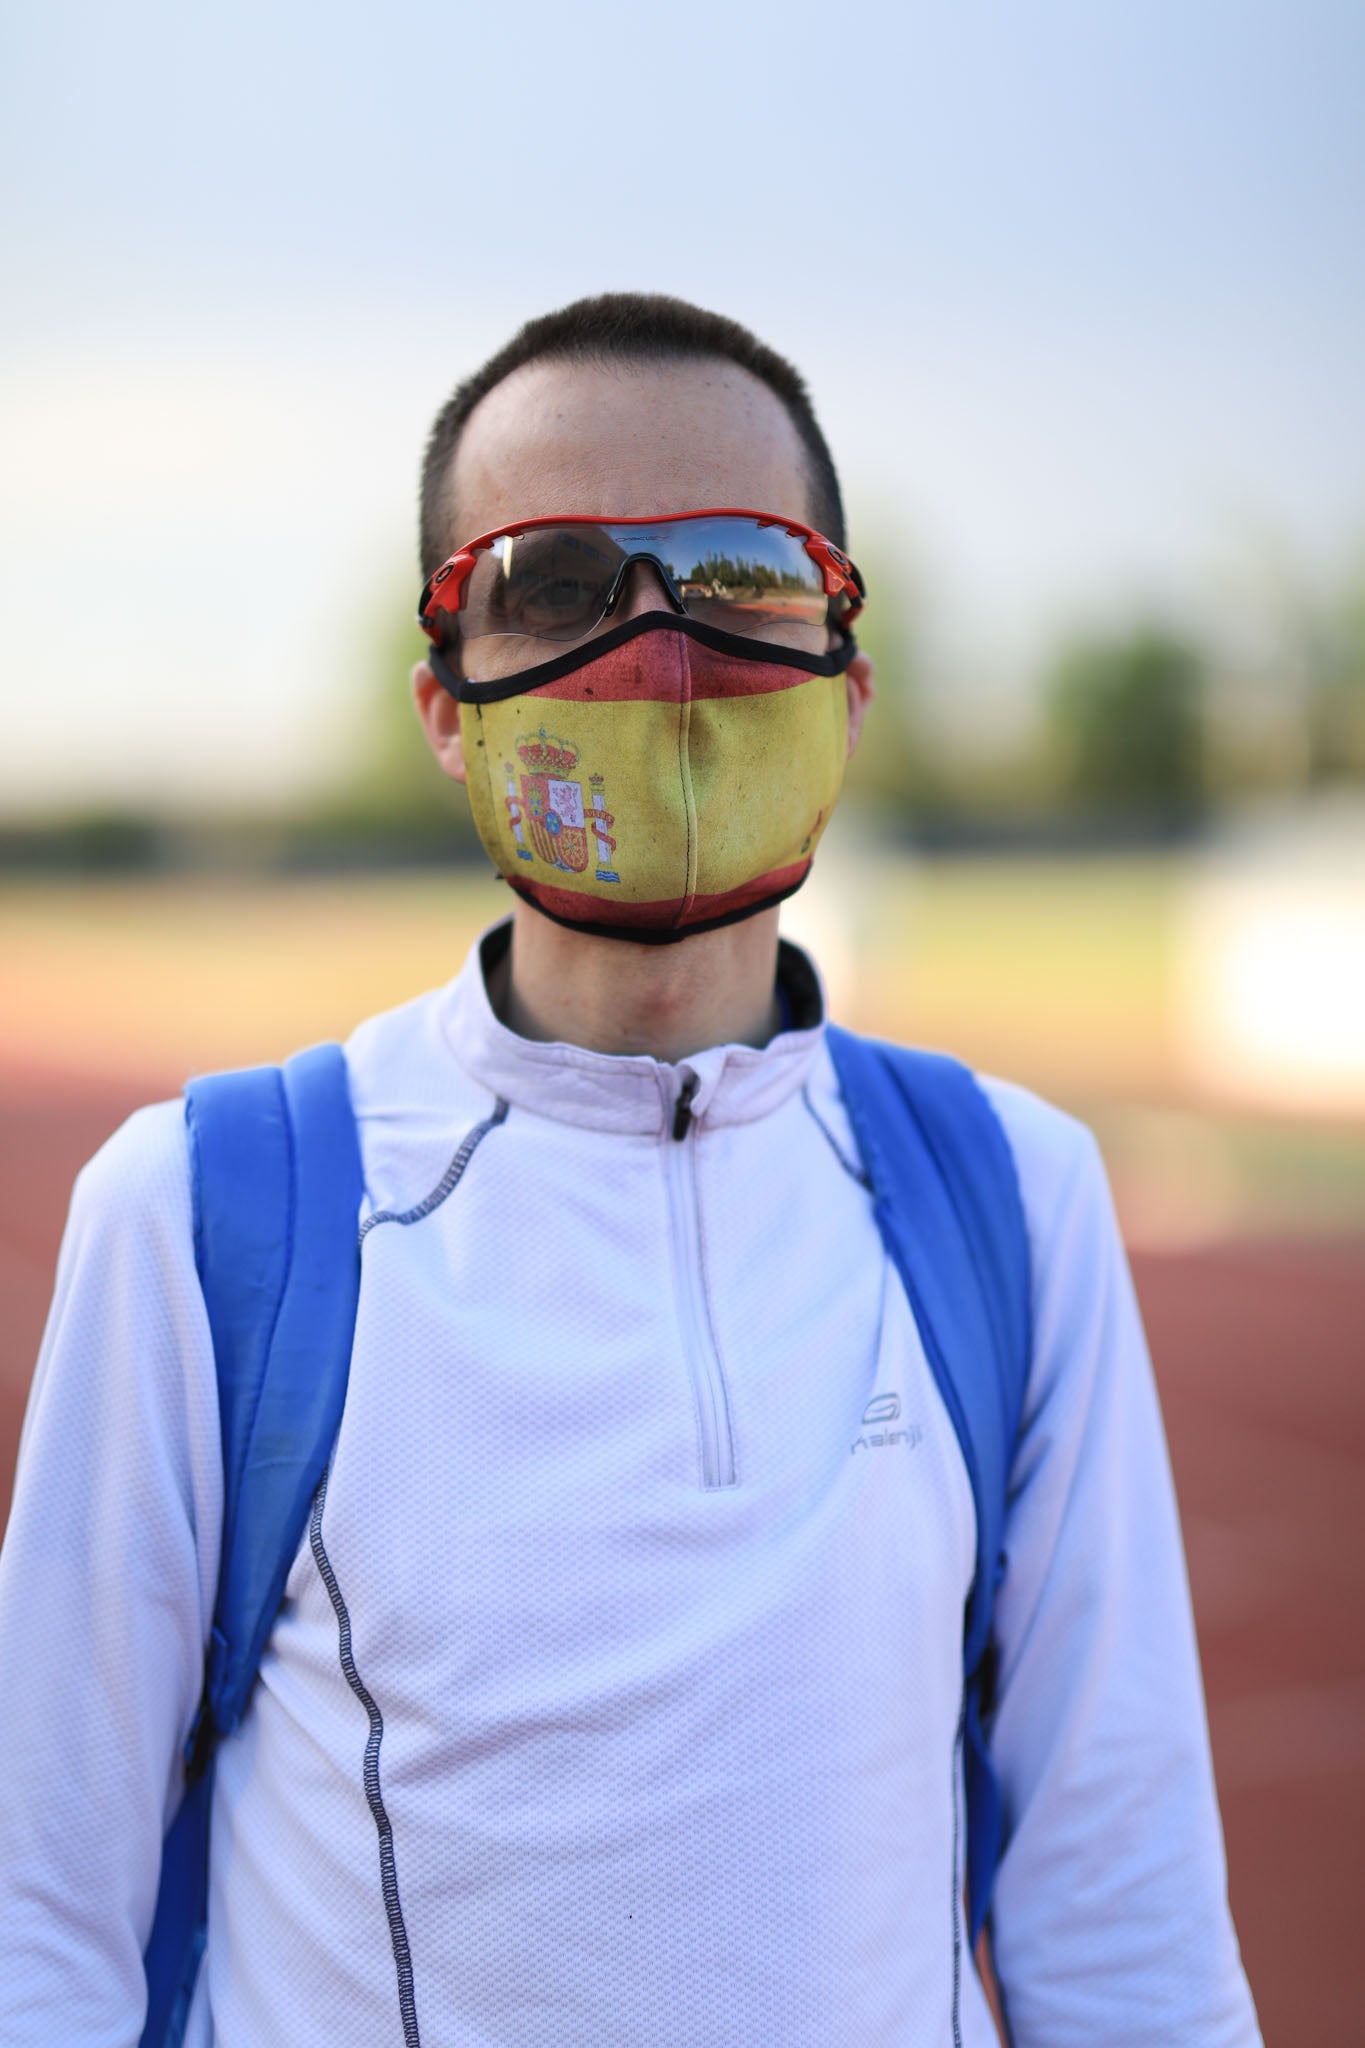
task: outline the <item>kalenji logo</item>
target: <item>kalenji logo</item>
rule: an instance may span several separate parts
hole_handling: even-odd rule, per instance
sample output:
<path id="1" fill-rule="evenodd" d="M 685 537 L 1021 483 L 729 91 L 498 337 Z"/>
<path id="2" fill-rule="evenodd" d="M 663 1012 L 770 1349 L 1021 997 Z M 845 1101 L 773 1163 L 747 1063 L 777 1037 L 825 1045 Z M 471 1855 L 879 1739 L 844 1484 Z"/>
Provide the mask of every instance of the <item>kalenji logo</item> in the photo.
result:
<path id="1" fill-rule="evenodd" d="M 901 1415 L 901 1396 L 894 1392 L 874 1397 L 867 1405 L 862 1420 L 864 1432 L 851 1446 L 851 1453 L 859 1450 L 902 1445 L 913 1448 L 922 1440 L 922 1431 L 919 1425 L 910 1422 L 905 1429 L 889 1430 L 881 1426 L 896 1421 Z"/>

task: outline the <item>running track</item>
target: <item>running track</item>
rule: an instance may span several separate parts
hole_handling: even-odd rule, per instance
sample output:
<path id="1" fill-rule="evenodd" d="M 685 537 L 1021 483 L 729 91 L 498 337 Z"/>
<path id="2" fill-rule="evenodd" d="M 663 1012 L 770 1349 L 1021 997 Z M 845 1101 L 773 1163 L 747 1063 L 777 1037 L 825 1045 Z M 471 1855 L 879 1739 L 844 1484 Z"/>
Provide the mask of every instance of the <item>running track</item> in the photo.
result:
<path id="1" fill-rule="evenodd" d="M 1228 1847 L 1232 1903 L 1267 2042 L 1274 2048 L 1357 2048 L 1365 2038 L 1365 1981 L 1356 1944 L 1365 1865 L 1365 1246 L 1343 1242 L 1318 1245 L 1236 1244 L 1196 1253 L 1140 1255 L 1133 1261 L 1160 1382 L 1184 1521 Z M 0 1074 L 0 1279 L 6 1309 L 0 1331 L 0 1522 L 6 1513 L 21 1412 L 44 1315 L 71 1179 L 78 1166 L 149 1089 L 14 1072 Z"/>

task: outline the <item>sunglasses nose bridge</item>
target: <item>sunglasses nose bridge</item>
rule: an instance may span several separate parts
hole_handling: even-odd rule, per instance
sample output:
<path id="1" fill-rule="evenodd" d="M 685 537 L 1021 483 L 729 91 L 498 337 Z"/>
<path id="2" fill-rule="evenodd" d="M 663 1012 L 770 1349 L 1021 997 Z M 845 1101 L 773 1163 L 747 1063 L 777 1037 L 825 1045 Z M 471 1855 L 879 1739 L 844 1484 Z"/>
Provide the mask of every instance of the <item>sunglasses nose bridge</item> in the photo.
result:
<path id="1" fill-rule="evenodd" d="M 627 619 L 661 607 L 652 599 L 651 580 L 647 574 L 634 575 L 636 569 L 652 569 L 668 600 L 670 607 L 679 613 L 685 613 L 685 604 L 670 573 L 654 553 L 642 550 L 626 556 L 617 569 L 608 592 L 602 616 Z"/>

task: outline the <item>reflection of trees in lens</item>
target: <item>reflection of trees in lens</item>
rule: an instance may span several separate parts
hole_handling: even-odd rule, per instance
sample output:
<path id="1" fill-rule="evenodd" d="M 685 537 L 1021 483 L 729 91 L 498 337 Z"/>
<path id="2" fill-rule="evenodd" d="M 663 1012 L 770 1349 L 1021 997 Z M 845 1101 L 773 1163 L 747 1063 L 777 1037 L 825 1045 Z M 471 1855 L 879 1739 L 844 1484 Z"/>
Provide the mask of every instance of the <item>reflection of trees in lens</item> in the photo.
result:
<path id="1" fill-rule="evenodd" d="M 710 553 L 697 562 L 682 588 L 684 597 L 705 595 L 725 604 L 751 604 L 762 597 L 769 607 L 789 612 L 800 606 L 804 615 L 819 623 L 825 616 L 824 594 L 814 587 L 811 575 L 754 559 Z"/>

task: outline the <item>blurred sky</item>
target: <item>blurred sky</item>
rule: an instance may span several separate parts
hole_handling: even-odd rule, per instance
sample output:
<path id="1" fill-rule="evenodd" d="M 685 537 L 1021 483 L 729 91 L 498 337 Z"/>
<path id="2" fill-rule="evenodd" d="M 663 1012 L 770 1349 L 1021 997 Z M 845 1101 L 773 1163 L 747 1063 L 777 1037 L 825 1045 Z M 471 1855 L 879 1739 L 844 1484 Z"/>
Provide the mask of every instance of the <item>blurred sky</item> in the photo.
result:
<path id="1" fill-rule="evenodd" d="M 0 807 L 152 796 L 192 804 L 269 797 L 334 773 L 346 758 L 383 609 L 416 600 L 414 485 L 423 434 L 450 387 L 525 318 L 591 289 L 666 288 L 735 314 L 803 366 L 849 485 L 855 550 L 877 564 L 880 602 L 926 593 L 941 692 L 1002 709 L 1066 622 L 1144 603 L 1197 606 L 1229 557 L 1265 546 L 1328 580 L 1365 549 L 1365 7 L 1360 0 L 1057 0 L 703 10 L 599 4 L 308 6 L 240 0 L 232 7 L 15 3 L 7 10 L 0 101 L 5 321 L 0 349 Z"/>

